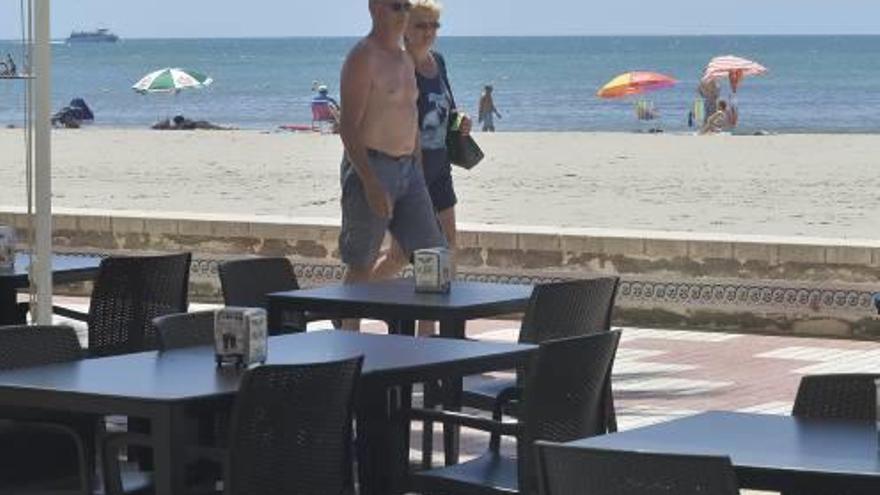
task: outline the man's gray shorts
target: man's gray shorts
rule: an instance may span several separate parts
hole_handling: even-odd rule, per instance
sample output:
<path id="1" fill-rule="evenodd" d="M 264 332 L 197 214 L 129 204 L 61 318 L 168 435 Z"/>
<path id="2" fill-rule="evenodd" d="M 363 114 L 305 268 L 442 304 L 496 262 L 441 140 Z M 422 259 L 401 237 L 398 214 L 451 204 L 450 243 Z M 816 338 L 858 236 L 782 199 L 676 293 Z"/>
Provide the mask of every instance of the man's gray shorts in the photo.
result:
<path id="1" fill-rule="evenodd" d="M 367 202 L 362 183 L 353 166 L 344 158 L 341 167 L 342 205 L 342 225 L 339 241 L 340 255 L 345 264 L 358 268 L 370 268 L 376 260 L 387 229 L 407 255 L 418 249 L 441 247 L 447 246 L 429 196 L 421 167 L 413 156 L 392 157 L 378 151 L 368 150 L 369 165 L 381 185 L 390 196 L 393 204 L 392 218 L 383 219 L 377 216 Z"/>

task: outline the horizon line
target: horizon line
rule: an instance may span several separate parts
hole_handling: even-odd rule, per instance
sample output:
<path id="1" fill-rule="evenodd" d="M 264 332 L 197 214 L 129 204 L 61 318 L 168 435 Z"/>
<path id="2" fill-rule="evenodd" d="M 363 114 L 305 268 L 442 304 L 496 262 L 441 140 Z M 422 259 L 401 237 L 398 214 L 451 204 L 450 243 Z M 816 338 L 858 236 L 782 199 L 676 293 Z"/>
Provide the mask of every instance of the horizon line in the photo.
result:
<path id="1" fill-rule="evenodd" d="M 478 35 L 474 34 L 459 34 L 443 35 L 439 39 L 448 38 L 520 38 L 524 39 L 551 38 L 609 38 L 613 37 L 624 38 L 669 37 L 697 38 L 702 37 L 763 37 L 774 38 L 797 37 L 873 37 L 880 36 L 880 32 L 875 33 L 729 33 L 659 33 L 637 34 L 632 33 L 616 34 L 611 33 L 601 34 L 531 34 L 527 35 L 499 34 Z M 121 41 L 129 40 L 137 41 L 172 40 L 246 40 L 319 39 L 356 39 L 365 36 L 362 34 L 355 35 L 298 35 L 286 36 L 282 35 L 274 36 L 194 36 L 126 37 L 120 36 Z M 15 42 L 22 41 L 18 38 L 0 38 L 1 42 Z M 68 37 L 53 37 L 50 41 L 65 41 Z"/>

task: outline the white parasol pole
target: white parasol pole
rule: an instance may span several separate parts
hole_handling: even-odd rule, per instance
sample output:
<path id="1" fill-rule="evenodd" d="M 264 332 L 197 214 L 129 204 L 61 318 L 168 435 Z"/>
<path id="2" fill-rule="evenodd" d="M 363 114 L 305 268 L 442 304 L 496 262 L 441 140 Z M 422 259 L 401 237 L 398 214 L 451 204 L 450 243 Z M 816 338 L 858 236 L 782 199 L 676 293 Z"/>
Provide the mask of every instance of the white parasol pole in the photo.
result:
<path id="1" fill-rule="evenodd" d="M 36 234 L 35 259 L 33 263 L 33 281 L 37 284 L 36 299 L 36 322 L 41 325 L 51 324 L 52 314 L 52 272 L 51 268 L 52 246 L 51 173 L 51 59 L 50 36 L 50 0 L 35 0 L 33 61 L 34 65 L 34 85 L 33 102 L 35 109 L 35 117 L 32 123 L 34 134 L 35 183 Z"/>

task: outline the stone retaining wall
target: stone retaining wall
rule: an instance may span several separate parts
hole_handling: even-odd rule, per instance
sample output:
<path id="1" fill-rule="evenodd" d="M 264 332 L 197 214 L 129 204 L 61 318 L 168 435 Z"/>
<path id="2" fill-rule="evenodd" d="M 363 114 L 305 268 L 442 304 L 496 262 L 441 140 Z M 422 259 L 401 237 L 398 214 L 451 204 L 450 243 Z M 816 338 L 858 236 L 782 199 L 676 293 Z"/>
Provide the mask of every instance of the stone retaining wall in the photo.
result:
<path id="1" fill-rule="evenodd" d="M 458 258 L 461 278 L 513 283 L 532 282 L 618 273 L 622 280 L 615 323 L 676 328 L 863 338 L 880 337 L 880 323 L 870 300 L 873 293 L 880 290 L 880 241 L 792 238 L 683 233 L 479 225 L 460 225 Z M 220 215 L 58 210 L 55 216 L 55 246 L 66 252 L 132 253 L 188 250 L 194 252 L 192 298 L 213 301 L 218 298 L 217 263 L 225 259 L 249 255 L 291 257 L 303 285 L 337 282 L 342 276 L 337 247 L 338 223 L 327 219 L 298 219 Z M 24 236 L 29 224 L 22 211 L 5 207 L 0 213 L 0 224 L 15 225 Z"/>

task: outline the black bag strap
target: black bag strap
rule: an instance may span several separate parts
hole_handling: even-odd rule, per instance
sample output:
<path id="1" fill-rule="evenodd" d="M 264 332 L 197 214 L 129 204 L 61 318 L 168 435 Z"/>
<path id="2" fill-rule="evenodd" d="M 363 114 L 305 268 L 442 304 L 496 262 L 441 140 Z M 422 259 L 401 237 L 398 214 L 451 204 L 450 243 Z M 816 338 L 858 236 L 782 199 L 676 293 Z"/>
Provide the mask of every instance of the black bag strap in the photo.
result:
<path id="1" fill-rule="evenodd" d="M 448 74 L 445 59 L 439 52 L 433 51 L 431 52 L 435 59 L 438 65 L 440 74 L 443 81 L 449 93 L 453 110 L 457 109 L 457 107 L 451 85 L 448 78 Z"/>

